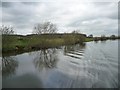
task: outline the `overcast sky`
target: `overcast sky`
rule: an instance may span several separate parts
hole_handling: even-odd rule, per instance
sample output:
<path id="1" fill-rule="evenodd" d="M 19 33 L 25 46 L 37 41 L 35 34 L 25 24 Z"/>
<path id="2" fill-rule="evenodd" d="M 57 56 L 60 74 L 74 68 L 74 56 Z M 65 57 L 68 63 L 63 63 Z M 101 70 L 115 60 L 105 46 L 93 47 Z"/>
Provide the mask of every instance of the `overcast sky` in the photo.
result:
<path id="1" fill-rule="evenodd" d="M 64 2 L 64 0 L 60 0 L 59 2 L 55 1 L 55 2 L 47 2 L 42 1 L 38 2 L 21 2 L 17 0 L 17 2 L 2 2 L 2 24 L 15 26 L 14 27 L 15 29 L 15 33 L 20 34 L 24 34 L 24 35 L 32 33 L 34 25 L 34 24 L 38 23 L 42 23 L 47 21 L 51 21 L 51 22 L 56 24 L 58 28 L 59 31 L 57 32 L 70 32 L 77 29 L 81 32 L 87 34 L 87 35 L 92 34 L 95 36 L 105 35 L 119 34 L 118 33 L 118 2 L 81 2 L 72 0 L 67 2 Z"/>

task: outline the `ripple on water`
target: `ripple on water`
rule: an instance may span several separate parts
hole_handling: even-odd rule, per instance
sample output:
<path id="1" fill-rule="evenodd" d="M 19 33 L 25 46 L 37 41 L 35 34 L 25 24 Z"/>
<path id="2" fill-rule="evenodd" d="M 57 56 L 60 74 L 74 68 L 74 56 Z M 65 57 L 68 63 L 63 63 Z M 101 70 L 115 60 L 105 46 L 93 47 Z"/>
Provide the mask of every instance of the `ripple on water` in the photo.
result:
<path id="1" fill-rule="evenodd" d="M 3 76 L 4 87 L 22 87 L 25 85 L 32 85 L 29 87 L 38 87 L 41 85 L 40 87 L 47 88 L 92 88 L 112 88 L 117 87 L 118 83 L 118 58 L 116 54 L 116 50 L 119 49 L 115 46 L 117 42 L 109 42 L 104 43 L 100 42 L 96 43 L 92 42 L 86 43 L 86 46 L 81 47 L 80 45 L 66 46 L 62 48 L 56 49 L 49 49 L 37 51 L 29 54 L 29 53 L 22 54 L 20 55 L 16 55 L 15 57 L 18 62 L 18 68 L 14 67 L 15 71 L 11 71 L 16 73 L 12 74 L 12 78 L 8 78 L 8 75 L 5 79 Z M 8 69 L 4 69 L 10 71 L 11 68 L 4 67 Z M 23 83 L 22 82 L 24 83 L 20 85 L 19 83 Z M 51 68 L 47 66 L 52 66 Z"/>

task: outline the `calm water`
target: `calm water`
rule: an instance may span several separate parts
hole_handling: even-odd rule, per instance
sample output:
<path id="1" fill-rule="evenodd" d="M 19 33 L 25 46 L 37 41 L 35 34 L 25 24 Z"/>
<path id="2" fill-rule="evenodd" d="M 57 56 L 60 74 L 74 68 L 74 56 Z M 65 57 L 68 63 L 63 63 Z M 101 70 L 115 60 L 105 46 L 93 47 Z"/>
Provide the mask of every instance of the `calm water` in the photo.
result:
<path id="1" fill-rule="evenodd" d="M 15 56 L 3 57 L 2 62 L 3 71 L 2 73 L 3 75 L 2 80 L 3 88 L 27 88 L 25 87 L 34 88 L 109 88 L 118 87 L 118 41 L 116 40 L 114 41 L 110 41 L 88 42 L 84 44 L 80 45 L 80 44 L 75 45 L 65 46 L 55 49 L 49 49 L 37 51 L 26 53 L 20 54 Z"/>

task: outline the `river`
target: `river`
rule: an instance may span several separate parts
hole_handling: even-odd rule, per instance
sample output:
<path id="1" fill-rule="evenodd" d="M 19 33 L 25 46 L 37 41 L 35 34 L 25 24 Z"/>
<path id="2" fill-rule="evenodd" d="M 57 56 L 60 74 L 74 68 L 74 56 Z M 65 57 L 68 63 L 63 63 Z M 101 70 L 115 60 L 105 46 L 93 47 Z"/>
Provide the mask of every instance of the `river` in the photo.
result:
<path id="1" fill-rule="evenodd" d="M 2 59 L 2 87 L 5 88 L 117 88 L 118 86 L 118 40 L 110 41 L 109 39 L 108 41 L 88 42 L 84 44 L 78 44 L 74 45 L 64 46 L 58 48 L 54 48 L 36 51 L 24 53 L 22 54 L 8 56 L 4 56 Z"/>

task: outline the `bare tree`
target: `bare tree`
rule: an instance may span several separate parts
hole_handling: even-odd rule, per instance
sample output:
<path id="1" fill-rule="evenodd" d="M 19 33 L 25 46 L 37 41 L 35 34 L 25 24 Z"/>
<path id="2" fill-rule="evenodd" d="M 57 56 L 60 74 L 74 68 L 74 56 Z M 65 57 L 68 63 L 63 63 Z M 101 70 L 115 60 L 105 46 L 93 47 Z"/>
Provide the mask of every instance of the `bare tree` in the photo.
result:
<path id="1" fill-rule="evenodd" d="M 81 32 L 80 31 L 79 29 L 78 29 L 74 30 L 70 33 L 76 34 Z"/>
<path id="2" fill-rule="evenodd" d="M 34 30 L 33 33 L 38 34 L 43 34 L 52 33 L 56 33 L 57 32 L 57 28 L 56 25 L 50 22 L 45 22 L 43 23 L 39 23 L 34 26 Z"/>
<path id="3" fill-rule="evenodd" d="M 0 34 L 8 34 L 6 35 L 14 34 L 13 27 L 11 26 L 2 25 L 0 28 Z"/>

